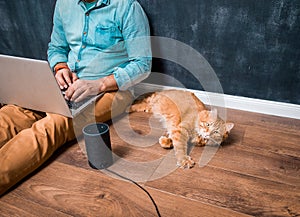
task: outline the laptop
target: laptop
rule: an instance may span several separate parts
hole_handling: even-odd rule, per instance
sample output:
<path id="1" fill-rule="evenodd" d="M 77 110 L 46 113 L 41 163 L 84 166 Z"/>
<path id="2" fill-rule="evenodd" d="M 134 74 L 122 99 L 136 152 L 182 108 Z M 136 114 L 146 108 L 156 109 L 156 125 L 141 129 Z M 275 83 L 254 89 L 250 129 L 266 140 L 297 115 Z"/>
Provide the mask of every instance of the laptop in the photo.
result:
<path id="1" fill-rule="evenodd" d="M 0 55 L 0 103 L 7 104 L 14 104 L 24 108 L 45 112 L 60 114 L 72 118 L 79 114 L 89 105 L 93 103 L 103 95 L 102 93 L 84 100 L 78 103 L 67 101 L 64 97 L 62 92 L 57 83 L 52 71 L 51 70 L 47 61 L 4 55 Z"/>

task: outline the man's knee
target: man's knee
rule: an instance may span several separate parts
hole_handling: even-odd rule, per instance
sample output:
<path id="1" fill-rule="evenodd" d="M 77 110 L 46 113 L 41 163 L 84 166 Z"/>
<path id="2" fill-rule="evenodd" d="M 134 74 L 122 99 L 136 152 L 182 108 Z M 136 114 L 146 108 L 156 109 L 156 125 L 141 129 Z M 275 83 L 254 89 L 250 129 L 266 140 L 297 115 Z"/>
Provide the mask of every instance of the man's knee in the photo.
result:
<path id="1" fill-rule="evenodd" d="M 95 112 L 96 120 L 102 120 L 106 121 L 119 115 L 125 111 L 128 106 L 132 103 L 133 97 L 130 91 L 118 91 L 116 92 L 109 92 L 104 95 L 96 104 L 95 108 Z"/>
<path id="2" fill-rule="evenodd" d="M 60 146 L 66 142 L 73 140 L 75 137 L 73 128 L 72 119 L 69 118 L 58 114 L 49 113 L 48 112 L 46 117 L 34 123 L 33 127 L 32 127 L 36 134 L 41 133 L 46 133 L 49 138 L 50 139 L 58 146 Z"/>

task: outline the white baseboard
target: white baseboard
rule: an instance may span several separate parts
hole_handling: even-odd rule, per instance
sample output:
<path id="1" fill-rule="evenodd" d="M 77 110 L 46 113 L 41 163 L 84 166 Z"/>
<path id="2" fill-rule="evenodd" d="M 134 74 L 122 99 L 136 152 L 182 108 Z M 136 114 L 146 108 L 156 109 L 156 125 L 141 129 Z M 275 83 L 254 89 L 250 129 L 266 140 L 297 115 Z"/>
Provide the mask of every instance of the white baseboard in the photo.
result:
<path id="1" fill-rule="evenodd" d="M 187 89 L 192 92 L 204 103 L 208 105 L 228 108 L 246 111 L 277 116 L 298 119 L 300 119 L 300 105 L 280 102 L 264 100 L 244 97 L 239 96 L 235 96 L 223 94 L 213 93 L 197 90 Z M 178 88 L 147 83 L 139 83 L 135 88 L 135 93 L 138 95 L 149 92 L 165 90 L 170 89 L 184 89 L 182 88 Z"/>

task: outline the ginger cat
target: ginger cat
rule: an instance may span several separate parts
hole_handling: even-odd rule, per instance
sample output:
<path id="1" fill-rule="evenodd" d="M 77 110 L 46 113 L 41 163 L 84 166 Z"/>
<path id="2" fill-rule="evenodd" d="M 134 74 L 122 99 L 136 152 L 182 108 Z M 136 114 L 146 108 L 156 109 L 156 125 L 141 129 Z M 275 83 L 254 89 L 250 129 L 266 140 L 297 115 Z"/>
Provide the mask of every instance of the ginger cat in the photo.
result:
<path id="1" fill-rule="evenodd" d="M 148 112 L 161 117 L 164 122 L 167 132 L 165 135 L 160 137 L 159 142 L 163 148 L 174 148 L 178 166 L 182 168 L 189 168 L 193 167 L 195 163 L 187 153 L 187 144 L 189 141 L 198 146 L 209 145 L 219 145 L 227 138 L 230 131 L 234 125 L 233 123 L 226 123 L 218 117 L 217 110 L 210 111 L 206 109 L 205 105 L 191 92 L 178 90 L 164 90 L 166 91 L 156 92 L 145 95 L 140 99 L 136 100 L 133 105 L 129 108 L 129 112 Z"/>

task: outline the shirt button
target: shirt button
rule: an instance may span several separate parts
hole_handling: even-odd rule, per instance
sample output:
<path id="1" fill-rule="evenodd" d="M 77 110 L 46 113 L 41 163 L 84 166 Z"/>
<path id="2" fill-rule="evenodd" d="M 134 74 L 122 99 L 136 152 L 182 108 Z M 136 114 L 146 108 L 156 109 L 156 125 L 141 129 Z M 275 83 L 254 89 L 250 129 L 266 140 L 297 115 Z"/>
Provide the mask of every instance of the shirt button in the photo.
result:
<path id="1" fill-rule="evenodd" d="M 80 62 L 80 59 L 77 59 L 76 62 Z"/>
<path id="2" fill-rule="evenodd" d="M 87 35 L 87 32 L 83 32 L 83 35 Z"/>
<path id="3" fill-rule="evenodd" d="M 82 49 L 86 48 L 86 46 L 84 45 L 82 45 Z"/>
<path id="4" fill-rule="evenodd" d="M 89 16 L 89 13 L 86 13 L 86 16 Z"/>

